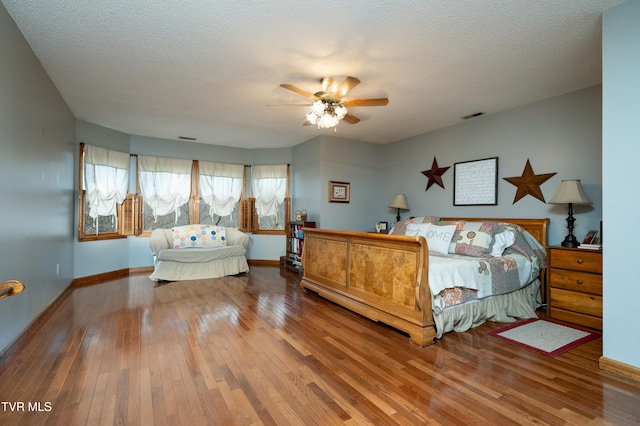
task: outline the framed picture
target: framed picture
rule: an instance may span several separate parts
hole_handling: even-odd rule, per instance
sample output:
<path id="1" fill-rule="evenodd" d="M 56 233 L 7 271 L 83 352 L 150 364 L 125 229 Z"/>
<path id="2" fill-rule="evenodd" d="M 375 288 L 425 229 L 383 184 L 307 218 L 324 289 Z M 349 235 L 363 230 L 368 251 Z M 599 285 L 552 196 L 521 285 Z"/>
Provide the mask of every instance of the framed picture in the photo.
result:
<path id="1" fill-rule="evenodd" d="M 329 202 L 344 203 L 350 203 L 350 183 L 346 182 L 329 181 Z"/>
<path id="2" fill-rule="evenodd" d="M 598 231 L 596 230 L 589 230 L 585 236 L 585 237 L 582 242 L 584 244 L 593 244 L 598 243 L 598 237 L 597 239 Z"/>
<path id="3" fill-rule="evenodd" d="M 388 226 L 388 222 L 384 221 L 385 222 L 378 222 L 376 226 L 376 229 L 378 233 L 388 233 L 389 229 Z"/>
<path id="4" fill-rule="evenodd" d="M 497 205 L 498 161 L 498 157 L 484 159 L 464 162 L 454 163 L 454 185 L 453 204 L 456 206 L 481 205 Z"/>

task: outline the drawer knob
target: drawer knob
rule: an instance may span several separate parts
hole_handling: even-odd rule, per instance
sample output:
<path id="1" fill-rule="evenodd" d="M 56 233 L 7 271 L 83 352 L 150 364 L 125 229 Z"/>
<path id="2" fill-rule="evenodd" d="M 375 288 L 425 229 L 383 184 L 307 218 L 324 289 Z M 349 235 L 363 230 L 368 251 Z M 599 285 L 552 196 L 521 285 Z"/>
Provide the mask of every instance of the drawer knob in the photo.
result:
<path id="1" fill-rule="evenodd" d="M 577 280 L 577 284 L 582 285 L 583 284 L 583 280 L 579 279 Z"/>
<path id="2" fill-rule="evenodd" d="M 583 263 L 583 259 L 578 259 L 577 262 L 578 264 L 582 264 Z"/>

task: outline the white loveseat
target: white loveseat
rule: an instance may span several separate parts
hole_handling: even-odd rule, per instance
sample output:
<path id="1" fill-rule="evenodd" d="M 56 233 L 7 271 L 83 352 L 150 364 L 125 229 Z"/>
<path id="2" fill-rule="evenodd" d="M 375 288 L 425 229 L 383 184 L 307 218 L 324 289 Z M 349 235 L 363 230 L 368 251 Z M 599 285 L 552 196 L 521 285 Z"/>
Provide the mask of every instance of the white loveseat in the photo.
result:
<path id="1" fill-rule="evenodd" d="M 249 268 L 245 254 L 249 239 L 246 234 L 236 229 L 211 225 L 188 225 L 167 229 L 157 229 L 152 232 L 150 239 L 150 246 L 154 261 L 154 271 L 149 278 L 155 281 L 175 281 L 214 278 L 248 272 Z"/>

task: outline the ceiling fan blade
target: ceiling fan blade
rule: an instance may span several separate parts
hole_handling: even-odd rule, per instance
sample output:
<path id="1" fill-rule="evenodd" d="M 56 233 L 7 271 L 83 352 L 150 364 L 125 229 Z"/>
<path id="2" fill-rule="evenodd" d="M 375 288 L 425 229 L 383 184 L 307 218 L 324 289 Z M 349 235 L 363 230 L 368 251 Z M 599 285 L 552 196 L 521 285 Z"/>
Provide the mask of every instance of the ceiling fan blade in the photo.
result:
<path id="1" fill-rule="evenodd" d="M 345 100 L 344 105 L 348 107 L 351 106 L 383 106 L 387 105 L 389 101 L 388 98 L 375 98 L 371 99 L 355 99 Z"/>
<path id="2" fill-rule="evenodd" d="M 334 81 L 331 77 L 325 77 L 321 79 L 322 89 L 323 92 L 331 92 L 331 91 Z"/>
<path id="3" fill-rule="evenodd" d="M 291 103 L 293 104 L 267 104 L 267 106 L 301 106 L 308 107 L 312 106 L 312 103 L 295 104 Z"/>
<path id="4" fill-rule="evenodd" d="M 360 119 L 354 115 L 350 113 L 348 113 L 344 116 L 343 120 L 350 124 L 357 124 L 359 121 L 360 123 Z"/>
<path id="5" fill-rule="evenodd" d="M 339 99 L 345 96 L 355 87 L 360 83 L 360 80 L 352 76 L 348 76 L 339 86 L 335 93 Z"/>
<path id="6" fill-rule="evenodd" d="M 332 93 L 328 91 L 326 91 L 322 90 L 324 91 L 319 91 L 313 94 L 313 96 L 317 99 L 330 98 L 332 97 Z"/>
<path id="7" fill-rule="evenodd" d="M 314 99 L 314 95 L 310 93 L 291 84 L 280 84 L 280 87 L 282 87 L 293 92 L 298 94 L 308 99 Z"/>

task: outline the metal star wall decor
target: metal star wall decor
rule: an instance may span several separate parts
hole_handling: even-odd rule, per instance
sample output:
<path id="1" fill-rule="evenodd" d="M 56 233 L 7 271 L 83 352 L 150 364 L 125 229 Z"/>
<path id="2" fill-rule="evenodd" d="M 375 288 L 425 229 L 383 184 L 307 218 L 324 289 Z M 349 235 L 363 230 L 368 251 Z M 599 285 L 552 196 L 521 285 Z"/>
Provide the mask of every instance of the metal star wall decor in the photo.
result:
<path id="1" fill-rule="evenodd" d="M 444 185 L 442 180 L 442 176 L 451 166 L 445 167 L 439 167 L 436 159 L 434 155 L 432 166 L 430 170 L 427 170 L 420 172 L 428 178 L 428 182 L 425 191 L 429 189 L 435 182 L 444 189 Z"/>
<path id="2" fill-rule="evenodd" d="M 551 173 L 536 175 L 533 171 L 529 159 L 527 160 L 522 176 L 516 177 L 502 178 L 517 187 L 516 194 L 513 203 L 514 204 L 526 195 L 531 195 L 543 202 L 546 202 L 539 186 L 557 173 Z"/>

